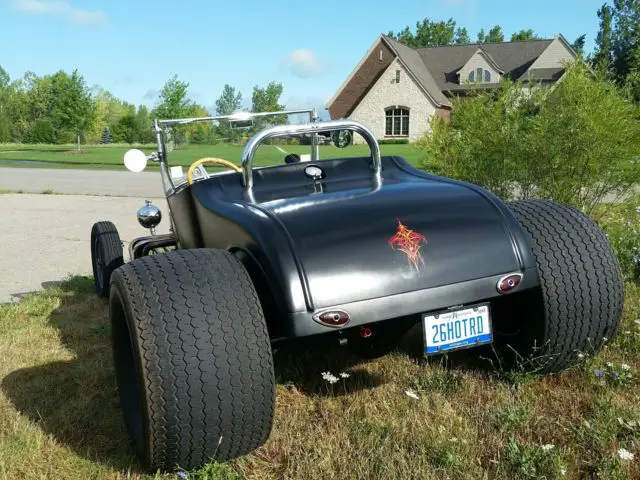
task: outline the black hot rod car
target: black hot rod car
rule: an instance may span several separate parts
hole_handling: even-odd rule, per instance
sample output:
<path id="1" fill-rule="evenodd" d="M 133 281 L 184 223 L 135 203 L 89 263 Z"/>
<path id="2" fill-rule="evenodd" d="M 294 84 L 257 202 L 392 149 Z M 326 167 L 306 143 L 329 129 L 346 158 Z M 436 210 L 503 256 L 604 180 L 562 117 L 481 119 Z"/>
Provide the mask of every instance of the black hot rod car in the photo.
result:
<path id="1" fill-rule="evenodd" d="M 508 358 L 535 359 L 538 370 L 557 371 L 570 365 L 582 352 L 595 353 L 615 333 L 622 313 L 623 291 L 619 266 L 605 235 L 579 210 L 550 201 L 528 200 L 506 204 L 479 186 L 436 176 L 414 168 L 400 157 L 382 157 L 373 133 L 360 123 L 346 120 L 268 127 L 248 140 L 240 167 L 226 160 L 209 158 L 195 161 L 184 177 L 180 167 L 169 167 L 165 136 L 172 125 L 226 119 L 230 116 L 155 121 L 158 151 L 149 158 L 159 163 L 169 208 L 170 234 L 154 234 L 162 213 L 151 203 L 138 211 L 139 220 L 152 234 L 129 243 L 130 262 L 124 263 L 122 244 L 115 226 L 108 221 L 95 224 L 90 235 L 97 294 L 109 298 L 116 377 L 126 425 L 144 465 L 153 469 L 194 468 L 212 459 L 224 461 L 250 452 L 268 440 L 272 425 L 275 396 L 272 342 L 314 335 L 330 335 L 363 356 L 372 357 L 391 350 L 412 325 L 421 324 L 426 356 L 490 344 L 492 349 Z M 359 134 L 370 147 L 370 157 L 318 160 L 317 141 L 312 141 L 310 158 L 290 157 L 280 165 L 253 169 L 254 153 L 265 140 L 300 134 L 314 135 L 331 131 L 339 142 L 350 143 L 348 132 Z M 130 170 L 141 171 L 148 160 L 142 152 L 130 151 L 124 159 Z M 231 171 L 207 173 L 206 164 L 224 165 Z"/>

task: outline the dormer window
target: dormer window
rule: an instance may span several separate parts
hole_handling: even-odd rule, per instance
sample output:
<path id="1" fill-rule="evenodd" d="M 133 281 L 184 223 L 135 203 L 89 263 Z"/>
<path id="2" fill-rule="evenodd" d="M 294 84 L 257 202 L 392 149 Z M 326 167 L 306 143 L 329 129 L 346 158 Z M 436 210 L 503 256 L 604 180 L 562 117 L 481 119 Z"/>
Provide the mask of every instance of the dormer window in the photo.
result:
<path id="1" fill-rule="evenodd" d="M 492 76 L 490 71 L 482 68 L 478 68 L 475 70 L 471 70 L 468 75 L 467 79 L 469 83 L 491 83 Z"/>

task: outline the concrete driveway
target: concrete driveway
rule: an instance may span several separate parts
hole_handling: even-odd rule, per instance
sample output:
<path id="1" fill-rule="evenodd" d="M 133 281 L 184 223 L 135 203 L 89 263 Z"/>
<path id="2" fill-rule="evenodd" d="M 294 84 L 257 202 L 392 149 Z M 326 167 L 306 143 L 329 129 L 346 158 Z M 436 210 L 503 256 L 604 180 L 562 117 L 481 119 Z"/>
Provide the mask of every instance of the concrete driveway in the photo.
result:
<path id="1" fill-rule="evenodd" d="M 134 173 L 127 171 L 94 170 L 57 169 L 35 168 L 6 168 L 0 168 L 0 190 L 21 191 L 27 193 L 41 193 L 45 191 L 50 191 L 61 194 L 80 194 L 161 198 L 165 197 L 159 172 L 150 172 Z"/>
<path id="2" fill-rule="evenodd" d="M 90 230 L 95 221 L 110 220 L 118 227 L 122 240 L 128 241 L 136 237 L 143 236 L 148 232 L 138 225 L 135 213 L 147 197 L 130 198 L 75 195 L 52 195 L 6 194 L 0 196 L 0 297 L 0 303 L 18 300 L 23 294 L 39 290 L 51 282 L 56 282 L 70 275 L 92 275 L 90 248 Z M 153 200 L 166 216 L 158 228 L 159 233 L 169 232 L 168 212 L 165 199 Z M 69 175 L 70 170 L 53 170 Z M 129 173 L 125 172 L 90 172 L 95 173 Z M 109 181 L 109 188 L 114 188 L 114 183 Z M 24 169 L 7 169 L 20 172 Z M 5 172 L 0 172 L 1 180 Z"/>

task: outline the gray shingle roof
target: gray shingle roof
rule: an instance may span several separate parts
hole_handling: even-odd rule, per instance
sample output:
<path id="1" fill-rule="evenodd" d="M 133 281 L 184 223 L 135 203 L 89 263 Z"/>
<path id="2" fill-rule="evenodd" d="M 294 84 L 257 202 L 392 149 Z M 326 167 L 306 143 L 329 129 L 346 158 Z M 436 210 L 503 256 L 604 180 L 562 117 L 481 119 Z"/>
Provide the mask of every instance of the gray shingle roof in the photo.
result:
<path id="1" fill-rule="evenodd" d="M 554 40 L 533 40 L 529 41 L 481 44 L 458 45 L 420 48 L 412 51 L 417 52 L 425 65 L 427 65 L 440 91 L 461 90 L 456 73 L 460 70 L 480 47 L 487 52 L 498 66 L 504 71 L 506 76 L 515 80 L 521 77 L 524 73 L 551 43 Z"/>
<path id="2" fill-rule="evenodd" d="M 418 51 L 404 45 L 384 35 L 383 38 L 415 77 L 418 82 L 426 92 L 433 97 L 436 103 L 443 105 L 450 106 L 451 102 L 442 92 L 431 73 L 425 64 Z"/>

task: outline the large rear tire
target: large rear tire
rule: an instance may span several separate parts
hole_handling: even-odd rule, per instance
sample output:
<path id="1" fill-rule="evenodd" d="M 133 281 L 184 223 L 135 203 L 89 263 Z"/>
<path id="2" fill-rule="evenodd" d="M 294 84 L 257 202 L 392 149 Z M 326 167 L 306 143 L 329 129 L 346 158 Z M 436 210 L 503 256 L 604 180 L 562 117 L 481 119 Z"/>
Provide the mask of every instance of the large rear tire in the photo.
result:
<path id="1" fill-rule="evenodd" d="M 113 272 L 124 263 L 122 244 L 117 229 L 113 223 L 108 221 L 102 221 L 94 224 L 91 231 L 91 247 L 92 265 L 95 287 L 97 295 L 104 298 L 109 296 L 110 277 Z"/>
<path id="2" fill-rule="evenodd" d="M 540 371 L 553 372 L 567 368 L 575 362 L 580 354 L 594 354 L 615 334 L 621 317 L 623 306 L 623 283 L 618 262 L 605 234 L 590 219 L 577 209 L 551 201 L 543 200 L 525 200 L 509 203 L 510 208 L 529 237 L 537 265 L 538 276 L 541 284 L 541 297 L 537 296 L 541 304 L 531 309 L 535 313 L 534 317 L 525 322 L 512 344 L 521 359 Z"/>
<path id="3" fill-rule="evenodd" d="M 271 430 L 275 398 L 275 383 L 270 342 L 262 309 L 252 282 L 242 264 L 231 253 L 209 249 L 182 250 L 141 258 L 125 265 L 114 272 L 111 283 L 110 307 L 116 375 L 126 426 L 144 466 L 151 469 L 171 470 L 177 468 L 193 469 L 213 460 L 226 461 L 250 452 L 266 442 Z"/>

